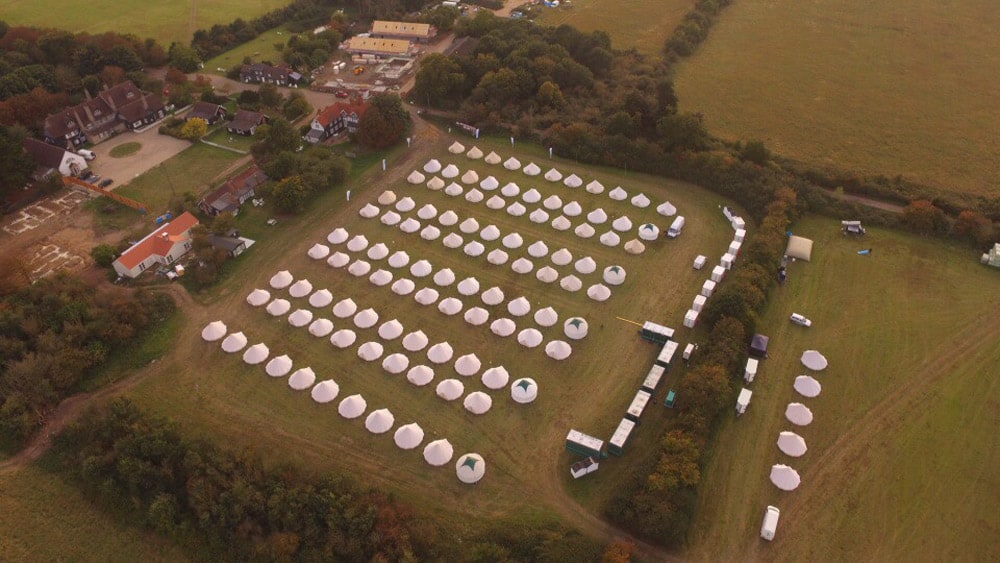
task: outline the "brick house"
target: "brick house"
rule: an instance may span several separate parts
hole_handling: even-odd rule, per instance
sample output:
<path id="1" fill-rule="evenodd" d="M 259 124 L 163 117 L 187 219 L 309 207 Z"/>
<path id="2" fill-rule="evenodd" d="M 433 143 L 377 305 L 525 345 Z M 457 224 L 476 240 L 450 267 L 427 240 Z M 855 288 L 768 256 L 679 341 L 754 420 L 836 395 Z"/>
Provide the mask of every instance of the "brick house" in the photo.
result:
<path id="1" fill-rule="evenodd" d="M 351 103 L 337 102 L 319 111 L 311 124 L 309 132 L 306 136 L 306 140 L 311 143 L 318 143 L 330 137 L 345 131 L 352 134 L 357 132 L 360 120 L 370 104 L 362 102 Z"/>
<path id="2" fill-rule="evenodd" d="M 229 179 L 221 186 L 207 195 L 198 202 L 198 207 L 209 216 L 215 216 L 221 213 L 229 212 L 236 216 L 243 203 L 254 196 L 256 187 L 266 182 L 268 178 L 258 166 L 254 164 L 244 171 Z"/>
<path id="3" fill-rule="evenodd" d="M 61 147 L 72 149 L 88 142 L 97 144 L 125 130 L 133 130 L 155 122 L 166 116 L 166 109 L 160 95 L 143 92 L 130 81 L 126 81 L 99 92 L 97 96 L 92 96 L 85 90 L 87 99 L 78 104 L 46 117 L 44 125 L 44 137 L 46 142 Z"/>

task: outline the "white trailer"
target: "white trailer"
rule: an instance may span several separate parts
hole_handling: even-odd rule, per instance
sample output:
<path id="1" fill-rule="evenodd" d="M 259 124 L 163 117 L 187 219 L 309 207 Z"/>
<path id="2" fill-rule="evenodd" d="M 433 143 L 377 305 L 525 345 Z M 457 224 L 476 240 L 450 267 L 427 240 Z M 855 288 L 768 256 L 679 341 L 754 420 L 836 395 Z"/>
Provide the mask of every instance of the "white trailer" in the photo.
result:
<path id="1" fill-rule="evenodd" d="M 593 457 L 588 457 L 583 460 L 577 462 L 571 465 L 571 474 L 575 480 L 585 475 L 595 472 L 599 469 L 599 462 Z"/>
<path id="2" fill-rule="evenodd" d="M 738 416 L 746 412 L 746 410 L 750 402 L 752 395 L 752 391 L 746 388 L 742 388 L 737 400 L 736 407 L 736 412 Z"/>
<path id="3" fill-rule="evenodd" d="M 760 534 L 762 538 L 768 541 L 773 541 L 780 515 L 780 511 L 777 507 L 769 505 L 766 509 L 762 525 Z"/>
<path id="4" fill-rule="evenodd" d="M 686 221 L 684 216 L 677 216 L 669 228 L 667 232 L 667 236 L 671 238 L 675 238 L 680 235 L 684 227 Z"/>

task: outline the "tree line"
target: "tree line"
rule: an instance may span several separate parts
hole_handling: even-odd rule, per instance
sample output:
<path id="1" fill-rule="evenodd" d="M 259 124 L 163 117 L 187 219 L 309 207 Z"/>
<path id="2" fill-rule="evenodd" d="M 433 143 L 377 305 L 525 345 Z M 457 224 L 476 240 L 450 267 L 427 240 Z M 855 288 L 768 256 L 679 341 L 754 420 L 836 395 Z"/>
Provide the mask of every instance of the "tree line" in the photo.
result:
<path id="1" fill-rule="evenodd" d="M 173 300 L 165 294 L 130 290 L 108 285 L 96 288 L 76 277 L 63 273 L 18 288 L 17 280 L 4 288 L 9 292 L 0 299 L 0 449 L 16 451 L 41 427 L 48 412 L 64 398 L 78 390 L 81 383 L 122 347 L 132 346 L 152 324 L 163 320 L 175 310 Z"/>
<path id="2" fill-rule="evenodd" d="M 267 466 L 250 451 L 230 452 L 200 440 L 186 438 L 177 424 L 143 412 L 126 399 L 117 399 L 100 411 L 90 412 L 54 440 L 53 465 L 77 484 L 101 507 L 175 542 L 197 558 L 242 561 L 414 561 L 425 560 L 485 562 L 528 561 L 599 561 L 605 546 L 550 519 L 536 516 L 489 522 L 470 531 L 464 528 L 443 530 L 434 516 L 420 512 L 376 489 L 362 485 L 339 473 L 313 474 L 293 465 Z"/>

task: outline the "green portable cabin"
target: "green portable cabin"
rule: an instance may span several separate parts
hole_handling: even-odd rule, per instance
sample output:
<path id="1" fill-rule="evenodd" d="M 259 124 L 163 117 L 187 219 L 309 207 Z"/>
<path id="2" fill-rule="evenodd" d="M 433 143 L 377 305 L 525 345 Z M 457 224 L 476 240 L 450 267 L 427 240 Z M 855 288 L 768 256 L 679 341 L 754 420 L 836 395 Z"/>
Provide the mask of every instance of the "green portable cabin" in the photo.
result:
<path id="1" fill-rule="evenodd" d="M 655 361 L 656 364 L 664 367 L 668 372 L 670 368 L 679 346 L 679 344 L 675 341 L 668 341 L 663 346 Z"/>
<path id="2" fill-rule="evenodd" d="M 638 423 L 644 411 L 652 396 L 651 394 L 643 390 L 639 390 L 636 394 L 632 402 L 628 408 L 625 417 Z"/>
<path id="3" fill-rule="evenodd" d="M 566 444 L 566 448 L 572 452 L 584 456 L 592 456 L 600 459 L 608 456 L 604 451 L 604 442 L 594 437 L 572 429 L 567 433 Z"/>
<path id="4" fill-rule="evenodd" d="M 649 371 L 641 387 L 644 390 L 648 392 L 652 395 L 656 392 L 657 388 L 665 373 L 665 367 L 658 365 L 653 365 Z"/>
<path id="5" fill-rule="evenodd" d="M 659 324 L 647 321 L 643 325 L 640 334 L 642 338 L 648 341 L 660 344 L 663 344 L 673 337 L 674 331 L 673 329 Z"/>
<path id="6" fill-rule="evenodd" d="M 665 406 L 669 408 L 674 408 L 676 396 L 675 391 L 671 389 L 668 393 L 665 400 Z"/>
<path id="7" fill-rule="evenodd" d="M 633 432 L 636 426 L 635 422 L 624 417 L 620 422 L 609 442 L 608 452 L 617 456 L 623 455 L 625 446 L 630 439 Z"/>

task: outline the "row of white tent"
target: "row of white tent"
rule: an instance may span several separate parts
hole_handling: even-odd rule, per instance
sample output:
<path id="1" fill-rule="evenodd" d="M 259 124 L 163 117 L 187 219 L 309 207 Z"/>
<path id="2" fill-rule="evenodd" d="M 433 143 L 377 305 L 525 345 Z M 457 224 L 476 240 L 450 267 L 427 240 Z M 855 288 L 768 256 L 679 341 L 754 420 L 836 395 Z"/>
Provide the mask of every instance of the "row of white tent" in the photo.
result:
<path id="1" fill-rule="evenodd" d="M 797 488 L 800 483 L 800 477 L 796 470 L 786 465 L 778 464 L 772 467 L 770 478 L 773 484 L 783 490 L 789 491 Z M 781 452 L 792 457 L 800 457 L 806 453 L 808 449 L 805 439 L 796 433 L 789 431 L 784 431 L 779 434 L 777 445 Z M 813 413 L 806 405 L 796 402 L 788 404 L 785 411 L 785 416 L 788 421 L 798 426 L 807 426 L 813 421 Z M 806 397 L 811 398 L 819 395 L 822 387 L 819 381 L 808 375 L 801 375 L 796 377 L 793 386 L 796 391 Z M 828 361 L 821 353 L 815 350 L 806 350 L 799 359 L 809 370 L 820 371 L 828 368 Z"/>
<path id="2" fill-rule="evenodd" d="M 486 191 L 496 190 L 500 183 L 492 176 L 487 176 L 483 181 L 479 180 L 479 173 L 471 169 L 462 174 L 458 166 L 454 164 L 443 165 L 436 159 L 431 159 L 423 166 L 423 171 L 428 174 L 438 174 L 447 179 L 458 178 L 464 184 L 470 185 L 478 183 Z M 583 185 L 583 180 L 575 174 L 564 176 L 557 168 L 552 168 L 544 174 L 544 178 L 551 182 L 562 182 L 565 186 L 574 189 Z M 605 192 L 604 186 L 597 180 L 592 180 L 585 188 L 588 193 L 598 195 Z M 620 185 L 609 192 L 611 199 L 618 201 L 629 199 L 628 194 Z M 630 202 L 637 207 L 642 208 L 650 206 L 649 198 L 641 193 L 631 198 Z M 406 178 L 408 182 L 414 185 L 424 183 L 427 179 L 422 172 L 415 170 Z M 503 164 L 504 168 L 511 171 L 522 169 L 520 160 L 510 156 Z M 536 164 L 530 163 L 522 168 L 524 173 L 530 177 L 539 175 L 542 171 Z M 665 201 L 657 210 L 664 216 L 676 214 L 676 208 Z M 433 189 L 442 189 L 443 181 L 433 175 L 427 186 Z M 500 164 L 500 157 L 494 153 L 490 153 L 485 161 L 489 164 Z"/>

